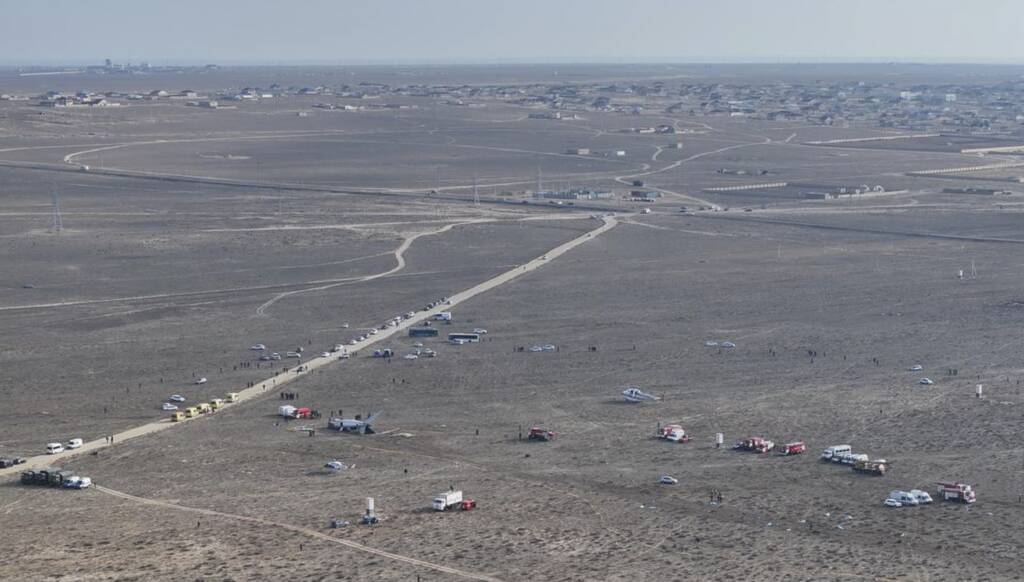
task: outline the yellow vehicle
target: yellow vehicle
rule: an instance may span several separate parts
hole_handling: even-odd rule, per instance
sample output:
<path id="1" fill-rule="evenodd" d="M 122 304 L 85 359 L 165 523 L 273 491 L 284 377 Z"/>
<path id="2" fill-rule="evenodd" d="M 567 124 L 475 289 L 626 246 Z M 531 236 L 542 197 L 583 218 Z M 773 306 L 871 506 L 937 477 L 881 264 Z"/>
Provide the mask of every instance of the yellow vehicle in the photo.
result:
<path id="1" fill-rule="evenodd" d="M 179 411 L 174 411 L 171 416 L 171 422 L 178 422 L 183 421 L 186 417 L 186 413 Z"/>
<path id="2" fill-rule="evenodd" d="M 227 402 L 233 403 L 238 401 L 239 399 L 239 394 L 235 392 L 231 392 L 226 394 L 226 398 Z"/>
<path id="3" fill-rule="evenodd" d="M 204 414 L 213 411 L 209 403 L 199 403 L 196 407 L 200 413 Z"/>
<path id="4" fill-rule="evenodd" d="M 210 400 L 210 407 L 214 410 L 218 410 L 224 406 L 224 400 L 217 398 Z"/>
<path id="5" fill-rule="evenodd" d="M 196 407 L 190 407 L 185 410 L 185 414 L 186 418 L 191 418 L 195 417 L 199 415 L 199 409 Z"/>

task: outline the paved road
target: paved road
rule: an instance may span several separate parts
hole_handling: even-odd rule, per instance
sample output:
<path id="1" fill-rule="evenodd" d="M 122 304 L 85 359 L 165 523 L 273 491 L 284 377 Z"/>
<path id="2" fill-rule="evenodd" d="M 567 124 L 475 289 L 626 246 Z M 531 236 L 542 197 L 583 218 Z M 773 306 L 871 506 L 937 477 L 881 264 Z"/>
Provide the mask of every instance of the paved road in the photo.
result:
<path id="1" fill-rule="evenodd" d="M 449 310 L 461 303 L 542 267 L 575 248 L 615 227 L 619 222 L 615 216 L 609 215 L 602 218 L 602 225 L 578 237 L 556 247 L 541 256 L 470 288 L 452 295 L 447 304 L 439 305 L 428 311 L 418 311 L 415 317 L 403 321 L 396 326 L 369 337 L 364 341 L 348 346 L 349 353 L 355 353 L 398 334 L 429 319 L 440 312 Z M 29 458 L 25 464 L 0 470 L 0 478 L 14 476 L 24 469 L 47 466 L 72 457 L 116 445 L 130 439 L 159 432 L 216 415 L 212 413 L 179 422 L 172 422 L 166 418 L 126 430 L 115 434 L 113 445 L 101 439 L 87 442 L 80 448 L 53 455 L 41 455 Z M 254 399 L 260 396 L 278 391 L 287 384 L 320 368 L 339 361 L 337 354 L 326 357 L 317 357 L 303 363 L 304 371 L 300 372 L 293 370 L 282 372 L 249 388 L 237 388 L 239 403 Z M 45 443 L 39 442 L 41 449 Z"/>

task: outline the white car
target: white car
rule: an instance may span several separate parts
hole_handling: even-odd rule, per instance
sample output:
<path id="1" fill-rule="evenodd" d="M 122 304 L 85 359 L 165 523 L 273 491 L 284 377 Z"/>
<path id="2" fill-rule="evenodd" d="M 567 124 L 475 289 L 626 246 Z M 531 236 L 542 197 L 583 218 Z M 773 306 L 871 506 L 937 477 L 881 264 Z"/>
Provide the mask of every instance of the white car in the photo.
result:
<path id="1" fill-rule="evenodd" d="M 321 357 L 328 357 L 331 355 L 330 352 L 325 351 L 320 354 Z"/>
<path id="2" fill-rule="evenodd" d="M 343 329 L 346 329 L 350 327 L 349 323 L 343 323 L 342 326 Z"/>
<path id="3" fill-rule="evenodd" d="M 928 378 L 921 378 L 923 379 L 919 380 L 919 384 L 924 385 L 933 385 L 934 383 L 935 382 Z"/>
<path id="4" fill-rule="evenodd" d="M 352 339 L 349 341 L 349 345 L 354 345 L 358 343 L 358 340 L 356 339 Z"/>
<path id="5" fill-rule="evenodd" d="M 85 489 L 92 486 L 91 478 L 87 477 L 72 476 L 62 484 L 64 488 Z"/>
<path id="6" fill-rule="evenodd" d="M 419 357 L 416 353 L 411 353 L 406 355 L 402 357 L 407 360 L 415 360 L 419 358 Z"/>
<path id="7" fill-rule="evenodd" d="M 415 317 L 415 312 L 411 311 L 409 312 L 407 312 L 405 316 L 407 319 Z"/>
<path id="8" fill-rule="evenodd" d="M 340 461 L 336 460 L 331 460 L 325 464 L 325 468 L 331 471 L 339 471 L 344 470 L 348 468 L 348 466 Z"/>
<path id="9" fill-rule="evenodd" d="M 297 352 L 287 352 L 286 355 L 287 358 L 301 358 L 301 354 Z"/>
<path id="10" fill-rule="evenodd" d="M 83 440 L 80 438 L 72 438 L 64 445 L 66 449 L 75 449 L 80 448 L 83 444 Z"/>
<path id="11" fill-rule="evenodd" d="M 541 346 L 533 346 L 528 350 L 531 352 L 543 352 L 544 348 Z"/>
<path id="12" fill-rule="evenodd" d="M 733 342 L 729 341 L 725 341 L 720 344 L 721 347 L 728 348 L 735 348 L 736 346 L 737 345 Z"/>
<path id="13" fill-rule="evenodd" d="M 201 385 L 207 383 L 207 378 L 203 377 L 197 378 L 194 382 L 195 385 Z"/>
<path id="14" fill-rule="evenodd" d="M 902 507 L 902 503 L 896 500 L 891 498 L 888 498 L 884 500 L 883 504 L 888 507 Z"/>
<path id="15" fill-rule="evenodd" d="M 920 365 L 914 365 L 908 369 L 910 370 L 908 371 L 915 372 L 922 371 L 924 366 Z"/>
<path id="16" fill-rule="evenodd" d="M 659 480 L 659 484 L 664 484 L 673 485 L 678 483 L 678 479 L 668 475 L 662 475 Z"/>
<path id="17" fill-rule="evenodd" d="M 266 349 L 266 346 L 263 344 L 255 344 L 249 347 L 249 349 L 255 351 L 262 351 Z"/>
<path id="18" fill-rule="evenodd" d="M 177 394 L 176 394 L 169 396 L 168 400 L 174 402 L 185 402 L 186 398 L 182 396 Z"/>
<path id="19" fill-rule="evenodd" d="M 473 333 L 480 335 L 484 335 L 488 333 L 489 332 L 485 329 L 481 328 L 474 328 Z"/>
<path id="20" fill-rule="evenodd" d="M 61 453 L 65 450 L 61 443 L 50 443 L 46 445 L 46 454 L 56 454 Z"/>
<path id="21" fill-rule="evenodd" d="M 168 403 L 170 402 L 165 402 L 162 406 L 162 410 L 167 411 L 173 411 L 178 410 L 178 406 L 174 404 Z"/>
<path id="22" fill-rule="evenodd" d="M 369 334 L 372 335 L 376 335 L 379 331 L 378 329 L 374 328 L 373 328 L 369 330 Z"/>
<path id="23" fill-rule="evenodd" d="M 704 346 L 709 347 L 718 347 L 719 345 L 720 344 L 716 341 L 706 341 L 705 343 L 704 341 Z"/>

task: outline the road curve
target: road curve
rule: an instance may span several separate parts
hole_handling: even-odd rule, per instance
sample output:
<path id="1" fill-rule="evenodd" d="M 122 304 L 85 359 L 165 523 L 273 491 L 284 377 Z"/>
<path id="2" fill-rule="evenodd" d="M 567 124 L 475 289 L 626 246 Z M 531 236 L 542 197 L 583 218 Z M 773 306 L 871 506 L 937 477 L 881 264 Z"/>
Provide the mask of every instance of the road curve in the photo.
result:
<path id="1" fill-rule="evenodd" d="M 602 225 L 556 247 L 541 256 L 451 296 L 448 302 L 426 311 L 420 311 L 412 318 L 403 321 L 395 327 L 390 328 L 348 347 L 350 354 L 373 345 L 432 318 L 441 311 L 446 311 L 480 294 L 484 293 L 540 268 L 575 248 L 615 227 L 619 222 L 613 214 L 602 217 Z M 44 454 L 28 458 L 26 463 L 0 470 L 0 478 L 13 476 L 26 469 L 39 468 L 79 455 L 112 446 L 130 439 L 162 431 L 216 415 L 212 413 L 176 422 L 166 418 L 128 429 L 113 435 L 113 443 L 109 443 L 104 439 L 93 440 L 85 443 L 79 448 L 52 455 Z M 254 399 L 327 365 L 339 362 L 339 357 L 332 356 L 312 358 L 302 365 L 303 371 L 279 372 L 274 376 L 247 388 L 236 388 L 239 403 Z"/>
<path id="2" fill-rule="evenodd" d="M 386 271 L 361 277 L 350 281 L 343 281 L 330 283 L 320 286 L 283 292 L 276 295 L 256 308 L 256 314 L 261 317 L 265 317 L 267 309 L 280 300 L 296 294 L 325 290 L 342 285 L 366 282 L 389 276 L 404 269 L 406 265 L 404 254 L 410 247 L 415 240 L 421 237 L 441 234 L 461 224 L 475 224 L 494 221 L 498 219 L 473 219 L 454 223 L 450 223 L 436 230 L 418 233 L 405 237 L 402 242 L 393 253 L 396 262 L 396 266 Z"/>

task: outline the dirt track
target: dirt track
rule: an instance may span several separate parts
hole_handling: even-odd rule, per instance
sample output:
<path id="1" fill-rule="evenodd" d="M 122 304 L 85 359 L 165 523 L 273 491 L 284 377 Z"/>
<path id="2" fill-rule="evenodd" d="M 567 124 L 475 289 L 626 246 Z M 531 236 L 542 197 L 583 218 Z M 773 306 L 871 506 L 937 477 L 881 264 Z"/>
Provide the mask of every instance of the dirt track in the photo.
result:
<path id="1" fill-rule="evenodd" d="M 602 225 L 581 236 L 552 249 L 543 255 L 469 289 L 453 294 L 446 303 L 427 311 L 420 311 L 413 317 L 351 346 L 345 346 L 349 353 L 355 353 L 392 337 L 435 316 L 439 312 L 449 310 L 463 302 L 547 265 L 555 259 L 615 227 L 619 222 L 613 215 L 607 215 L 602 220 Z M 85 442 L 81 447 L 53 455 L 40 455 L 29 458 L 26 464 L 0 470 L 0 477 L 16 475 L 25 469 L 41 467 L 79 455 L 109 447 L 134 438 L 159 432 L 177 426 L 182 426 L 200 417 L 173 422 L 169 419 L 153 422 L 114 434 L 112 444 L 103 439 Z M 315 357 L 303 363 L 304 371 L 291 370 L 264 380 L 249 388 L 237 387 L 238 404 L 256 398 L 267 393 L 268 389 L 278 389 L 299 378 L 309 374 L 324 366 L 338 362 L 338 356 L 332 355 L 328 357 Z M 390 273 L 401 269 L 404 265 L 403 253 L 417 237 L 413 236 L 406 239 L 395 253 L 399 263 Z M 423 234 L 435 234 L 450 229 L 453 224 L 439 230 Z M 382 277 L 386 274 L 371 275 L 366 280 Z M 272 304 L 273 300 L 262 305 L 261 310 Z"/>
<path id="2" fill-rule="evenodd" d="M 462 570 L 373 548 L 365 545 L 328 535 L 316 530 L 270 520 L 199 508 L 195 508 L 153 499 L 142 498 L 101 486 L 96 486 L 97 490 L 115 497 L 137 503 L 156 506 L 177 511 L 181 511 L 285 529 L 327 542 L 338 544 L 363 552 L 415 566 L 422 567 L 463 578 L 488 582 L 501 582 L 501 579 L 486 575 Z"/>

